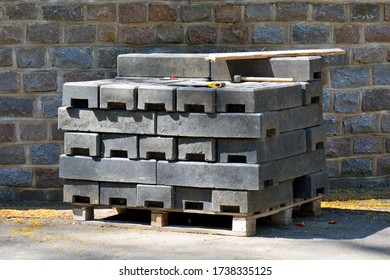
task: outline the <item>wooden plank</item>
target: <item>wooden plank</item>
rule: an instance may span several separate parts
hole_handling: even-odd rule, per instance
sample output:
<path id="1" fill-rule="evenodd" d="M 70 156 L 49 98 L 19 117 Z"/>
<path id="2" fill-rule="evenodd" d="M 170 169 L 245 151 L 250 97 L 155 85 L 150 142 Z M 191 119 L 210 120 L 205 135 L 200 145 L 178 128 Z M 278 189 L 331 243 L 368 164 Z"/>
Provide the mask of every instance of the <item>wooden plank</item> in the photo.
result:
<path id="1" fill-rule="evenodd" d="M 229 60 L 252 59 L 262 59 L 276 57 L 302 56 L 323 56 L 338 55 L 342 55 L 346 53 L 345 50 L 338 48 L 332 48 L 328 49 L 319 49 L 297 50 L 291 50 L 271 51 L 249 52 L 222 53 L 218 53 L 210 54 L 205 59 L 213 62 L 225 60 Z"/>

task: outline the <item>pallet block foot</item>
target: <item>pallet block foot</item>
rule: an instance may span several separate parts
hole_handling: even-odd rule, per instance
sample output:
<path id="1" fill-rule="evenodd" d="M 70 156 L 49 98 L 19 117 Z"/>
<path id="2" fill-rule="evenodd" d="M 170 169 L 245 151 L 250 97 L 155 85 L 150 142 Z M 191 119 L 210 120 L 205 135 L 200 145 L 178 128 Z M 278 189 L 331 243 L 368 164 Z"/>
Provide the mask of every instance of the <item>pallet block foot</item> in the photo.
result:
<path id="1" fill-rule="evenodd" d="M 73 210 L 73 219 L 79 221 L 84 221 L 93 220 L 94 218 L 94 208 L 92 207 L 75 207 L 71 210 Z"/>
<path id="2" fill-rule="evenodd" d="M 284 210 L 275 214 L 271 216 L 271 222 L 275 224 L 282 225 L 288 225 L 292 223 L 292 208 L 291 208 Z"/>
<path id="3" fill-rule="evenodd" d="M 308 214 L 314 216 L 320 216 L 321 214 L 321 200 L 317 200 L 301 205 L 300 211 Z"/>
<path id="4" fill-rule="evenodd" d="M 252 216 L 250 217 L 233 217 L 232 227 L 232 231 L 236 233 L 240 233 L 245 236 L 252 236 L 256 234 L 256 219 Z"/>
<path id="5" fill-rule="evenodd" d="M 151 225 L 152 227 L 156 227 L 160 228 L 168 225 L 168 212 L 152 212 L 151 215 Z"/>

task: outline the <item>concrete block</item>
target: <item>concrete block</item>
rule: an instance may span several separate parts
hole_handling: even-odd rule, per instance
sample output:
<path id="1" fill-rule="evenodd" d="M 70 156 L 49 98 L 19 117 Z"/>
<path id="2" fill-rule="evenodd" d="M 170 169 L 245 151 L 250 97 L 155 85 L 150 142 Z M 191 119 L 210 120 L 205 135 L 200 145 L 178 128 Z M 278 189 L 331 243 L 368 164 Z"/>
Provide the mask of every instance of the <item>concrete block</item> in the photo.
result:
<path id="1" fill-rule="evenodd" d="M 83 155 L 96 156 L 100 156 L 100 135 L 96 133 L 92 133 L 70 132 L 66 132 L 64 135 L 64 153 L 68 155 Z"/>
<path id="2" fill-rule="evenodd" d="M 137 184 L 137 205 L 142 207 L 153 208 L 162 208 L 167 209 L 174 208 L 175 199 L 174 188 L 170 186 L 156 185 L 145 185 Z"/>
<path id="3" fill-rule="evenodd" d="M 315 216 L 320 216 L 321 214 L 321 200 L 319 199 L 302 205 L 301 204 L 300 211 L 305 212 L 310 215 Z"/>
<path id="4" fill-rule="evenodd" d="M 170 76 L 194 78 L 209 78 L 210 76 L 209 66 L 210 62 L 206 60 L 207 54 L 195 54 L 161 53 L 143 54 L 138 53 L 134 54 L 127 54 L 119 55 L 117 59 L 117 73 L 119 77 L 165 77 Z"/>
<path id="5" fill-rule="evenodd" d="M 225 138 L 218 139 L 218 162 L 233 162 L 250 163 L 252 164 L 265 162 L 288 157 L 294 155 L 306 152 L 307 147 L 306 142 L 306 134 L 304 129 L 283 133 L 261 139 L 223 139 Z M 180 152 L 180 145 L 179 150 Z"/>
<path id="6" fill-rule="evenodd" d="M 306 135 L 307 151 L 313 151 L 317 149 L 323 149 L 326 139 L 327 135 L 326 134 L 326 129 L 324 125 L 319 125 L 321 126 L 316 126 L 304 129 L 306 130 Z"/>
<path id="7" fill-rule="evenodd" d="M 100 109 L 116 109 L 137 110 L 137 86 L 129 84 L 121 83 L 116 84 L 104 85 L 100 87 Z"/>
<path id="8" fill-rule="evenodd" d="M 320 171 L 315 173 L 314 173 L 303 176 L 295 179 L 293 185 L 294 198 L 311 198 L 315 197 L 319 194 L 324 194 L 328 192 L 329 186 L 329 182 L 328 175 L 326 171 Z"/>
<path id="9" fill-rule="evenodd" d="M 77 221 L 84 221 L 93 220 L 94 218 L 94 208 L 92 207 L 80 207 L 76 206 L 72 208 L 73 214 L 73 219 Z"/>
<path id="10" fill-rule="evenodd" d="M 174 186 L 193 187 L 219 189 L 256 190 L 264 188 L 266 186 L 278 185 L 278 173 L 274 162 L 269 162 L 261 164 L 224 163 L 185 162 L 177 162 L 157 161 L 157 184 Z"/>
<path id="11" fill-rule="evenodd" d="M 277 169 L 279 174 L 279 181 L 285 181 L 290 180 L 306 175 L 323 170 L 325 170 L 326 166 L 325 157 L 325 153 L 323 149 L 319 149 L 314 151 L 292 156 L 287 158 L 281 159 L 276 161 L 277 165 Z"/>
<path id="12" fill-rule="evenodd" d="M 256 219 L 253 217 L 235 217 L 234 215 L 232 223 L 232 231 L 236 233 L 242 234 L 244 236 L 252 236 L 256 234 Z"/>
<path id="13" fill-rule="evenodd" d="M 270 59 L 270 63 L 275 77 L 284 78 L 292 78 L 296 81 L 302 81 L 321 80 L 321 73 L 324 66 L 323 58 L 319 56 L 310 56 L 306 57 L 302 56 L 303 57 L 276 57 Z"/>
<path id="14" fill-rule="evenodd" d="M 321 107 L 317 104 L 311 104 L 311 105 L 293 108 L 278 111 L 279 115 L 280 132 L 285 132 L 305 128 L 316 126 L 322 124 L 323 120 L 322 112 Z"/>
<path id="15" fill-rule="evenodd" d="M 266 113 L 256 113 L 252 114 L 240 113 L 220 113 L 216 114 L 194 113 L 172 113 L 166 114 L 160 112 L 157 116 L 157 134 L 164 136 L 202 137 L 211 137 L 209 136 L 224 138 L 264 138 L 270 135 L 277 134 L 279 131 L 279 117 L 277 112 L 268 112 Z"/>
<path id="16" fill-rule="evenodd" d="M 102 147 L 102 157 L 106 158 L 115 157 L 122 157 L 132 159 L 138 159 L 138 138 L 136 135 L 118 134 L 102 134 L 101 138 L 102 142 L 101 149 Z"/>
<path id="17" fill-rule="evenodd" d="M 174 137 L 149 137 L 141 136 L 139 139 L 139 155 L 141 159 L 158 159 L 173 160 L 177 159 L 177 139 Z"/>
<path id="18" fill-rule="evenodd" d="M 95 181 L 91 181 L 69 180 L 65 180 L 63 190 L 63 201 L 69 203 L 75 203 L 92 204 L 96 205 L 100 203 L 99 194 L 99 183 Z"/>
<path id="19" fill-rule="evenodd" d="M 179 187 L 175 187 L 175 208 L 179 210 L 190 210 L 210 212 L 212 211 L 212 189 L 200 188 Z"/>
<path id="20" fill-rule="evenodd" d="M 151 211 L 151 227 L 155 227 L 160 228 L 168 225 L 168 219 L 169 213 L 167 212 L 163 212 L 157 211 L 159 212 L 153 211 Z"/>
<path id="21" fill-rule="evenodd" d="M 215 89 L 210 88 L 194 87 L 180 87 L 177 91 L 177 111 L 182 112 L 196 112 L 215 113 L 216 93 Z"/>
<path id="22" fill-rule="evenodd" d="M 178 137 L 178 160 L 187 160 L 191 161 L 198 160 L 210 162 L 216 161 L 217 149 L 216 150 L 217 139 L 211 138 L 190 138 Z"/>
<path id="23" fill-rule="evenodd" d="M 100 184 L 100 205 L 121 206 L 133 207 L 137 206 L 137 184 L 116 183 L 102 182 Z"/>
<path id="24" fill-rule="evenodd" d="M 147 112 L 116 110 L 83 109 L 75 108 L 69 108 L 61 107 L 58 111 L 58 127 L 63 130 L 93 132 L 112 133 L 135 134 L 155 134 L 156 122 L 155 124 L 156 117 L 154 112 Z"/>
<path id="25" fill-rule="evenodd" d="M 165 110 L 169 112 L 176 111 L 176 87 L 172 86 L 158 85 L 140 85 L 138 89 L 138 106 L 137 106 L 139 110 L 156 111 L 161 111 Z"/>
<path id="26" fill-rule="evenodd" d="M 59 160 L 60 164 L 59 176 L 60 178 L 80 180 L 89 180 L 111 182 L 133 183 L 156 184 L 156 160 L 138 160 L 138 161 L 121 158 L 93 158 L 81 156 L 74 156 L 70 157 L 65 155 L 61 155 Z"/>
<path id="27" fill-rule="evenodd" d="M 217 112 L 236 112 L 255 113 L 279 110 L 289 108 L 300 106 L 302 105 L 302 86 L 297 83 L 253 83 L 237 84 L 232 83 L 225 87 L 217 89 Z"/>
<path id="28" fill-rule="evenodd" d="M 291 208 L 284 210 L 271 216 L 271 222 L 278 225 L 287 225 L 291 224 L 293 220 L 292 217 L 293 209 Z"/>
<path id="29" fill-rule="evenodd" d="M 303 104 L 306 105 L 316 103 L 320 105 L 320 107 L 322 107 L 323 101 L 323 88 L 322 81 L 320 80 L 314 80 L 316 81 L 302 82 L 300 83 L 302 87 L 303 91 Z"/>

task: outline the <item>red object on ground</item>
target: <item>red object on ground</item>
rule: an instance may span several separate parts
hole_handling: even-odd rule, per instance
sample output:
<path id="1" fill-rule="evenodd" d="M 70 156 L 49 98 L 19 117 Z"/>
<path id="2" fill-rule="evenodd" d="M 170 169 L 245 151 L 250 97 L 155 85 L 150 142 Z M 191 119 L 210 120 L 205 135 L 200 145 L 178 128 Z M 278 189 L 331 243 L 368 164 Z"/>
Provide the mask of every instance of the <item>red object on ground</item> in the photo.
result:
<path id="1" fill-rule="evenodd" d="M 303 222 L 296 224 L 296 226 L 303 227 L 305 226 L 305 223 Z"/>
<path id="2" fill-rule="evenodd" d="M 333 220 L 331 220 L 327 222 L 329 223 L 327 224 L 337 224 L 337 221 Z"/>

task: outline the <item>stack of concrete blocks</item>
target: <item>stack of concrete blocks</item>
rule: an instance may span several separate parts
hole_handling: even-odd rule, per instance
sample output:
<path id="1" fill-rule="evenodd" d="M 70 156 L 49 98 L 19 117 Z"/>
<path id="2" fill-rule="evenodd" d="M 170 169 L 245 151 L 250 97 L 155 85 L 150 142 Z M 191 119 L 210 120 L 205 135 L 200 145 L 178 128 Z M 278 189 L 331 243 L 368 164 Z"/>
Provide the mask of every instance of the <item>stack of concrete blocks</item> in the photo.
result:
<path id="1" fill-rule="evenodd" d="M 205 55 L 161 54 L 134 54 L 118 56 L 118 75 L 116 79 L 85 82 L 65 83 L 63 90 L 63 106 L 59 110 L 59 128 L 65 131 L 64 154 L 60 156 L 60 177 L 64 178 L 64 201 L 74 204 L 75 219 L 93 219 L 93 208 L 104 206 L 119 208 L 139 208 L 152 210 L 152 221 L 165 226 L 169 211 L 225 214 L 233 216 L 233 231 L 240 231 L 252 236 L 255 225 L 254 215 L 290 205 L 297 199 L 315 198 L 326 192 L 328 181 L 325 165 L 324 143 L 326 136 L 322 121 L 322 84 L 321 79 L 322 57 L 273 58 L 265 60 L 225 61 L 215 63 L 205 60 Z M 229 83 L 234 74 L 295 78 L 293 83 Z M 272 221 L 284 224 L 291 223 L 292 207 L 271 216 Z M 226 86 L 219 88 L 199 86 L 202 81 L 226 81 Z M 310 211 L 319 212 L 319 199 L 304 205 Z M 176 75 L 179 80 L 170 80 L 163 77 Z M 196 80 L 197 86 L 190 86 Z"/>

